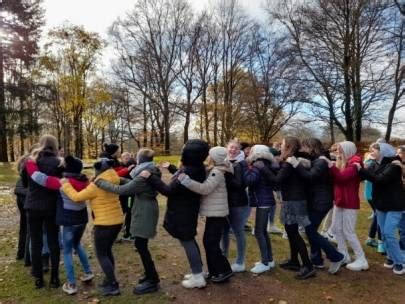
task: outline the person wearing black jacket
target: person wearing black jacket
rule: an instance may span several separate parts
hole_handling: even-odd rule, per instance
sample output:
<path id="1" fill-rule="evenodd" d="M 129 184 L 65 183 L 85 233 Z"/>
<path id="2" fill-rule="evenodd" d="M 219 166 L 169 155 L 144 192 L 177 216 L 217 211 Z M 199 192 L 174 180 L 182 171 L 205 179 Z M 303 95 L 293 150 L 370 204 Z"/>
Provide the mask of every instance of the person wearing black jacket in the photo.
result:
<path id="1" fill-rule="evenodd" d="M 294 137 L 285 137 L 282 142 L 281 149 L 281 158 L 284 162 L 281 162 L 279 171 L 275 173 L 265 166 L 263 162 L 255 162 L 254 166 L 260 169 L 264 176 L 269 179 L 272 183 L 278 184 L 281 191 L 283 201 L 281 211 L 281 221 L 284 225 L 288 237 L 290 248 L 290 259 L 280 263 L 280 267 L 288 270 L 299 271 L 295 278 L 300 279 L 306 279 L 315 276 L 316 272 L 309 257 L 305 243 L 299 233 L 299 225 L 305 227 L 311 224 L 308 217 L 307 206 L 307 201 L 306 186 L 304 181 L 293 166 L 287 160 L 292 157 L 298 155 L 300 147 L 300 142 L 298 138 Z M 298 256 L 300 256 L 303 264 L 301 268 Z"/>
<path id="2" fill-rule="evenodd" d="M 233 174 L 225 174 L 227 185 L 229 212 L 227 219 L 227 224 L 225 227 L 222 238 L 222 248 L 224 256 L 228 257 L 229 245 L 229 233 L 231 227 L 236 239 L 237 249 L 237 255 L 235 263 L 231 265 L 232 271 L 235 272 L 241 272 L 245 271 L 245 258 L 246 248 L 245 229 L 244 229 L 249 213 L 248 198 L 247 196 L 246 187 L 243 176 L 247 168 L 247 164 L 245 160 L 244 153 L 240 150 L 240 145 L 238 141 L 233 140 L 228 143 L 227 149 L 228 159 L 232 164 L 234 170 Z"/>
<path id="3" fill-rule="evenodd" d="M 324 159 L 318 158 L 324 155 L 324 150 L 321 142 L 316 137 L 302 140 L 302 147 L 301 151 L 307 154 L 307 158 L 310 162 L 310 165 L 307 169 L 302 163 L 295 159 L 291 160 L 291 164 L 295 167 L 300 176 L 304 179 L 308 186 L 308 213 L 311 224 L 304 228 L 308 237 L 311 248 L 311 259 L 315 268 L 324 268 L 321 249 L 324 251 L 327 257 L 331 262 L 329 269 L 330 274 L 336 274 L 344 260 L 344 255 L 338 252 L 332 244 L 318 232 L 319 227 L 326 215 L 333 206 L 333 201 L 334 195 L 332 178 L 329 172 L 328 164 Z"/>
<path id="4" fill-rule="evenodd" d="M 187 274 L 182 282 L 183 287 L 188 288 L 201 288 L 206 286 L 206 282 L 203 273 L 201 255 L 199 247 L 195 239 L 197 232 L 198 217 L 200 206 L 201 195 L 195 193 L 183 186 L 177 179 L 179 174 L 184 173 L 194 180 L 202 183 L 206 178 L 206 170 L 203 162 L 208 157 L 209 147 L 205 141 L 195 139 L 187 141 L 183 148 L 181 158 L 182 165 L 178 170 L 174 165 L 167 166 L 170 173 L 174 174 L 169 185 L 166 184 L 159 178 L 152 176 L 146 180 L 159 192 L 168 197 L 167 202 L 167 209 L 165 214 L 163 226 L 170 235 L 180 241 L 186 253 L 192 272 L 191 274 Z"/>
<path id="5" fill-rule="evenodd" d="M 56 208 L 59 192 L 53 190 L 49 190 L 32 181 L 27 174 L 26 170 L 22 169 L 22 176 L 23 185 L 28 187 L 27 196 L 24 206 L 27 212 L 28 218 L 28 223 L 31 239 L 32 272 L 35 279 L 35 284 L 36 288 L 40 288 L 44 287 L 42 263 L 41 253 L 43 245 L 43 227 L 46 231 L 51 260 L 51 273 L 50 288 L 57 288 L 60 286 L 59 273 L 60 249 L 59 244 L 59 227 L 56 223 Z M 51 135 L 43 135 L 39 141 L 39 148 L 32 152 L 32 156 L 35 160 L 41 172 L 51 176 L 61 177 L 63 169 L 61 165 L 61 159 L 57 157 L 58 149 L 57 139 Z"/>
<path id="6" fill-rule="evenodd" d="M 402 215 L 405 210 L 405 197 L 402 182 L 402 170 L 400 166 L 391 163 L 398 159 L 395 155 L 395 150 L 391 145 L 384 143 L 376 143 L 371 145 L 371 157 L 376 160 L 376 164 L 366 169 L 357 164 L 360 176 L 364 179 L 366 179 L 373 183 L 372 200 L 375 205 L 377 214 L 377 222 L 381 229 L 382 237 L 386 247 L 387 253 L 387 258 L 384 267 L 393 269 L 393 272 L 398 275 L 405 274 L 405 259 L 400 249 L 399 241 L 397 237 L 397 233 Z"/>

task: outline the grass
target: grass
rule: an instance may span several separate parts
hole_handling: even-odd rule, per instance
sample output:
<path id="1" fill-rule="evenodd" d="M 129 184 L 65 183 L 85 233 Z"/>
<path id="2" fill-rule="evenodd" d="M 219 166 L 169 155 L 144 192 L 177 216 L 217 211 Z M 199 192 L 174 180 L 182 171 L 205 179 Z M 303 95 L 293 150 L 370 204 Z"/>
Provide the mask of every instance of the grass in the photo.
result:
<path id="1" fill-rule="evenodd" d="M 117 243 L 114 247 L 117 266 L 116 270 L 122 291 L 122 296 L 111 298 L 102 298 L 94 285 L 102 280 L 101 271 L 97 264 L 92 245 L 91 224 L 87 229 L 83 242 L 90 256 L 90 262 L 96 274 L 95 284 L 88 286 L 79 285 L 79 293 L 74 296 L 65 296 L 61 290 L 35 290 L 28 269 L 20 262 L 14 261 L 17 238 L 18 217 L 13 196 L 8 193 L 0 193 L 0 303 L 99 303 L 153 303 L 233 303 L 283 303 L 279 301 L 307 304 L 314 303 L 402 303 L 405 296 L 404 284 L 405 277 L 398 277 L 382 267 L 383 257 L 369 247 L 363 246 L 371 267 L 370 271 L 357 274 L 344 269 L 336 276 L 328 275 L 326 271 L 319 271 L 316 278 L 302 282 L 293 279 L 293 273 L 284 271 L 277 267 L 270 273 L 255 277 L 248 272 L 236 275 L 227 285 L 211 285 L 202 290 L 185 290 L 180 285 L 183 274 L 189 271 L 184 253 L 178 242 L 167 234 L 160 223 L 158 236 L 149 244 L 161 278 L 161 291 L 155 294 L 138 297 L 132 296 L 132 287 L 143 271 L 141 262 L 131 243 Z M 367 218 L 370 213 L 368 204 L 362 203 L 357 225 L 357 231 L 363 245 L 366 238 L 369 222 Z M 271 235 L 273 251 L 276 262 L 280 261 L 288 256 L 288 242 L 277 235 Z M 247 247 L 246 265 L 249 269 L 260 257 L 255 238 L 248 233 L 247 238 Z M 0 175 L 9 177 L 0 180 L 0 187 L 9 185 L 15 176 L 10 167 L 0 166 Z M 161 220 L 164 214 L 166 199 L 159 196 Z M 231 240 L 230 263 L 235 257 L 235 242 Z M 201 239 L 203 226 L 203 220 L 199 226 L 198 240 L 202 247 Z M 61 280 L 65 278 L 63 266 L 61 266 Z M 169 161 L 176 163 L 178 158 L 172 157 Z M 156 158 L 157 163 L 167 158 Z M 76 263 L 76 270 L 80 275 L 80 269 Z M 49 281 L 49 274 L 44 278 Z"/>

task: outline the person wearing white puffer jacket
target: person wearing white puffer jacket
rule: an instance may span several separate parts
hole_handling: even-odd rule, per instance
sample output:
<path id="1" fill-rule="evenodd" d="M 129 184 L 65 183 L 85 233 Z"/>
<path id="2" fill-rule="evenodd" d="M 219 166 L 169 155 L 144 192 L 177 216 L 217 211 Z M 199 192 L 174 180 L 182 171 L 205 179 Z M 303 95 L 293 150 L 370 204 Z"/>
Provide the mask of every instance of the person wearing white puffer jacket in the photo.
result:
<path id="1" fill-rule="evenodd" d="M 223 254 L 220 247 L 220 243 L 223 231 L 226 224 L 226 217 L 229 213 L 228 201 L 225 174 L 233 174 L 233 168 L 227 160 L 227 152 L 225 147 L 215 147 L 210 149 L 208 159 L 208 172 L 206 180 L 202 183 L 193 180 L 183 173 L 178 178 L 182 185 L 194 192 L 201 194 L 202 198 L 200 208 L 200 215 L 205 216 L 206 220 L 203 242 L 206 253 L 207 263 L 210 278 L 212 282 L 217 283 L 226 281 L 234 274 L 227 259 Z M 200 279 L 193 275 L 187 280 L 186 285 L 192 285 Z"/>

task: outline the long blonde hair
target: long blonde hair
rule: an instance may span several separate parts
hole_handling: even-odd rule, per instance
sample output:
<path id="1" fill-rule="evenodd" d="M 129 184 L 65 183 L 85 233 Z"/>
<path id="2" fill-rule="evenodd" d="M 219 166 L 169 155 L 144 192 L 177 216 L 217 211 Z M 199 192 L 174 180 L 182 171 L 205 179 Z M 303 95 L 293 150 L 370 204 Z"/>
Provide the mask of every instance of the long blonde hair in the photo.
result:
<path id="1" fill-rule="evenodd" d="M 29 150 L 28 153 L 23 154 L 16 162 L 15 167 L 18 172 L 20 172 L 22 170 L 25 160 L 31 155 L 34 150 L 39 148 L 39 144 L 37 143 L 36 143 L 32 145 Z"/>
<path id="2" fill-rule="evenodd" d="M 58 153 L 58 143 L 57 139 L 53 135 L 48 134 L 42 135 L 38 142 L 39 146 L 39 147 L 33 150 L 31 154 L 31 155 L 34 160 L 38 160 L 37 159 L 39 155 L 42 151 L 46 150 L 53 153 L 54 153 L 56 157 Z"/>

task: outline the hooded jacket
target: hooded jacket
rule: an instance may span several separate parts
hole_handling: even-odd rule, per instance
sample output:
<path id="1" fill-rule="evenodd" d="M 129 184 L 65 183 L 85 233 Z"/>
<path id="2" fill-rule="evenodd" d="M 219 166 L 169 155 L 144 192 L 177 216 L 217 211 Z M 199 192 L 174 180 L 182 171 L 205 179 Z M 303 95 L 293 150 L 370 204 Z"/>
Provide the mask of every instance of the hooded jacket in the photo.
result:
<path id="1" fill-rule="evenodd" d="M 362 158 L 356 154 L 349 158 L 347 162 L 346 167 L 340 170 L 335 166 L 330 167 L 330 172 L 332 176 L 334 185 L 334 196 L 335 204 L 337 207 L 349 209 L 359 209 L 360 207 L 359 191 L 360 181 L 360 177 L 355 163 L 362 163 Z"/>
<path id="2" fill-rule="evenodd" d="M 384 143 L 379 143 L 380 147 L 381 160 L 374 163 L 374 165 L 366 169 L 362 167 L 359 172 L 361 177 L 373 183 L 372 194 L 372 200 L 377 210 L 385 212 L 392 211 L 405 211 L 405 197 L 402 182 L 402 170 L 400 166 L 392 164 L 392 160 L 399 160 L 395 155 L 395 150 L 391 145 Z"/>
<path id="3" fill-rule="evenodd" d="M 251 152 L 248 158 L 249 163 L 250 161 L 254 165 L 249 167 L 244 173 L 244 179 L 246 183 L 249 188 L 249 193 L 251 197 L 251 207 L 267 207 L 275 205 L 275 201 L 273 192 L 276 184 L 266 177 L 262 170 L 254 166 L 255 161 L 262 161 L 267 170 L 271 170 L 272 166 L 271 165 L 274 157 L 267 146 L 261 145 L 255 145 L 251 150 Z"/>

